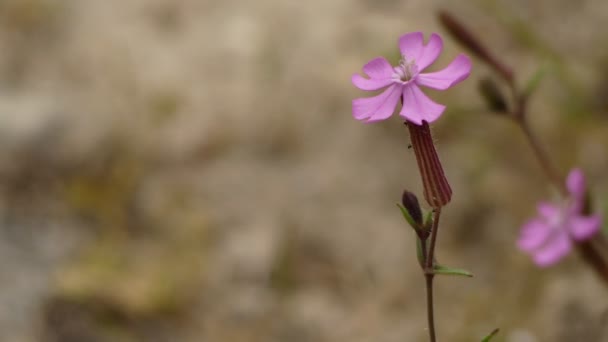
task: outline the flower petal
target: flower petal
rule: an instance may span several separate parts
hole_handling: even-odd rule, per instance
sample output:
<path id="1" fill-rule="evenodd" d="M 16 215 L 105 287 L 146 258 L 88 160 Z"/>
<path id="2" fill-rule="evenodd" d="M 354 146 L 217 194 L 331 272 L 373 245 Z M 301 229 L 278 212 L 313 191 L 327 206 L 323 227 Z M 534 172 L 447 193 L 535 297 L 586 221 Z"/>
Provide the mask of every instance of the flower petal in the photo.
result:
<path id="1" fill-rule="evenodd" d="M 559 207 L 553 204 L 546 202 L 540 202 L 537 207 L 537 209 L 541 217 L 546 218 L 544 219 L 552 220 L 557 217 L 561 215 L 560 211 L 561 211 Z"/>
<path id="2" fill-rule="evenodd" d="M 440 71 L 429 73 L 422 73 L 417 76 L 416 80 L 416 84 L 436 89 L 444 90 L 466 79 L 470 73 L 472 65 L 470 59 L 462 54 L 456 57 L 447 67 Z"/>
<path id="3" fill-rule="evenodd" d="M 571 250 L 572 244 L 570 239 L 567 233 L 562 231 L 554 231 L 554 233 L 550 239 L 542 248 L 533 253 L 533 257 L 534 261 L 538 266 L 545 267 L 549 266 L 557 262 L 566 255 Z"/>
<path id="4" fill-rule="evenodd" d="M 389 85 L 395 81 L 391 78 L 375 78 L 367 79 L 358 74 L 354 74 L 351 79 L 352 83 L 358 88 L 362 90 L 377 90 L 385 87 Z"/>
<path id="5" fill-rule="evenodd" d="M 422 92 L 418 86 L 411 83 L 403 87 L 403 105 L 399 115 L 406 119 L 418 125 L 421 125 L 423 120 L 431 123 L 441 116 L 441 115 L 445 109 L 445 106 L 435 103 Z"/>
<path id="6" fill-rule="evenodd" d="M 409 60 L 417 60 L 422 53 L 423 49 L 424 38 L 422 32 L 414 32 L 403 35 L 399 39 L 399 46 L 402 56 Z"/>
<path id="7" fill-rule="evenodd" d="M 427 45 L 423 47 L 422 52 L 415 61 L 419 71 L 423 71 L 427 67 L 433 63 L 437 59 L 441 52 L 443 47 L 443 43 L 441 37 L 433 32 L 430 37 L 429 41 Z"/>
<path id="8" fill-rule="evenodd" d="M 585 180 L 584 175 L 581 169 L 576 168 L 576 169 L 571 170 L 567 178 L 566 183 L 568 191 L 577 199 L 582 200 L 585 192 Z"/>
<path id="9" fill-rule="evenodd" d="M 571 235 L 575 240 L 579 241 L 583 241 L 588 239 L 594 235 L 600 228 L 601 223 L 601 219 L 599 215 L 592 216 L 586 216 L 588 217 L 580 216 L 571 218 L 569 230 Z"/>
<path id="10" fill-rule="evenodd" d="M 387 86 L 394 82 L 393 79 L 394 72 L 393 68 L 385 58 L 381 57 L 378 57 L 373 59 L 363 66 L 363 71 L 371 78 L 369 79 L 363 77 L 358 74 L 354 74 L 351 79 L 352 83 L 361 90 L 377 90 Z"/>
<path id="11" fill-rule="evenodd" d="M 538 219 L 532 219 L 523 225 L 517 243 L 518 248 L 523 251 L 532 252 L 542 246 L 545 242 L 549 236 L 551 232 L 551 228 L 545 223 Z"/>
<path id="12" fill-rule="evenodd" d="M 367 98 L 360 98 L 352 100 L 352 106 L 353 116 L 358 120 L 362 120 L 368 122 L 374 122 L 386 119 L 391 116 L 394 111 L 401 94 L 402 85 L 393 84 L 380 94 L 376 96 Z"/>
<path id="13" fill-rule="evenodd" d="M 367 63 L 363 66 L 363 70 L 370 78 L 375 79 L 391 78 L 394 73 L 393 67 L 391 65 L 384 57 L 378 57 L 373 59 Z"/>

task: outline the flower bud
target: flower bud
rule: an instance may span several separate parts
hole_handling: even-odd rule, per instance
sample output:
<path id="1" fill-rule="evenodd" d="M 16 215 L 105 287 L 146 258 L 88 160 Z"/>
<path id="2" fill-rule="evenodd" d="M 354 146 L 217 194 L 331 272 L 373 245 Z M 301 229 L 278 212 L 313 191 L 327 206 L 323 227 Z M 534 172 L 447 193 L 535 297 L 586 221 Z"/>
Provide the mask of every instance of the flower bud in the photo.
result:
<path id="1" fill-rule="evenodd" d="M 510 84 L 513 84 L 513 73 L 510 68 L 498 61 L 498 59 L 493 55 L 489 51 L 466 26 L 449 13 L 446 11 L 439 11 L 438 17 L 441 23 L 448 32 L 461 44 L 480 59 L 495 69 L 500 74 L 502 78 Z"/>
<path id="2" fill-rule="evenodd" d="M 507 104 L 505 98 L 502 93 L 500 89 L 493 79 L 489 78 L 482 78 L 478 84 L 478 89 L 485 101 L 488 107 L 492 112 L 503 113 L 507 112 Z"/>
<path id="3" fill-rule="evenodd" d="M 421 227 L 423 223 L 422 213 L 417 196 L 412 193 L 406 190 L 402 194 L 402 204 L 416 224 Z"/>

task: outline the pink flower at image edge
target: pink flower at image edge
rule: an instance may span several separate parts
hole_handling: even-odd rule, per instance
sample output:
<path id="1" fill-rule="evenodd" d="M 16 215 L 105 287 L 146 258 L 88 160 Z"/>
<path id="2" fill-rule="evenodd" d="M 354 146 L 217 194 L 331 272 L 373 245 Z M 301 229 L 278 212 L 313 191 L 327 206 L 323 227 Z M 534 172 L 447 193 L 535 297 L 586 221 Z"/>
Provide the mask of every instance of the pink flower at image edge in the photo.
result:
<path id="1" fill-rule="evenodd" d="M 365 64 L 363 70 L 370 78 L 365 78 L 358 74 L 352 75 L 352 83 L 361 90 L 372 91 L 386 88 L 381 94 L 372 97 L 355 99 L 352 103 L 353 116 L 358 120 L 366 122 L 375 122 L 387 119 L 393 114 L 400 99 L 404 101 L 399 115 L 410 122 L 421 125 L 423 120 L 431 123 L 440 117 L 446 106 L 434 102 L 423 93 L 418 86 L 423 86 L 440 90 L 444 90 L 464 80 L 469 76 L 471 69 L 471 60 L 466 56 L 460 53 L 445 69 L 435 72 L 421 73 L 437 59 L 443 48 L 443 42 L 440 35 L 433 33 L 425 46 L 422 32 L 416 32 L 402 35 L 399 40 L 399 46 L 401 53 L 401 60 L 398 66 L 394 67 L 383 57 L 378 57 Z"/>
<path id="2" fill-rule="evenodd" d="M 530 220 L 523 225 L 517 244 L 519 249 L 530 254 L 537 265 L 543 267 L 553 265 L 569 253 L 572 248 L 573 243 L 587 240 L 600 230 L 601 222 L 601 217 L 597 215 L 591 215 L 587 216 L 583 214 L 586 188 L 584 175 L 580 169 L 574 169 L 569 173 L 566 184 L 570 197 L 562 203 L 553 203 L 541 202 L 538 206 L 538 216 Z"/>

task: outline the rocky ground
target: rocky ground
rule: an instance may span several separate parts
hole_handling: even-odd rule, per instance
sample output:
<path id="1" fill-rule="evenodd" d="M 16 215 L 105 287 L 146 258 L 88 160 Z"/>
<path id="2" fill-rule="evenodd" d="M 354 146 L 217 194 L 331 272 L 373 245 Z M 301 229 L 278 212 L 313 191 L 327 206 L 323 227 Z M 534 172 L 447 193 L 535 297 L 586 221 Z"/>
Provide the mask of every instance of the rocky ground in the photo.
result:
<path id="1" fill-rule="evenodd" d="M 421 194 L 421 187 L 406 131 L 397 119 L 368 126 L 351 119 L 350 100 L 363 95 L 350 84 L 350 76 L 372 57 L 396 54 L 396 37 L 407 31 L 444 32 L 436 20 L 436 10 L 445 8 L 461 18 L 514 67 L 521 83 L 543 64 L 549 70 L 531 105 L 532 124 L 564 174 L 573 164 L 585 168 L 601 208 L 607 205 L 606 107 L 608 63 L 604 25 L 608 20 L 608 4 L 604 1 L 449 1 L 339 0 L 331 1 L 57 0 L 1 0 L 0 11 L 0 341 L 46 341 L 425 341 L 424 284 L 415 259 L 413 237 L 394 206 L 404 187 Z M 606 289 L 575 254 L 549 270 L 538 270 L 514 245 L 519 225 L 534 212 L 535 201 L 552 195 L 519 132 L 508 121 L 487 112 L 477 93 L 477 81 L 491 72 L 476 60 L 471 78 L 447 93 L 431 92 L 431 96 L 449 108 L 433 130 L 455 196 L 444 212 L 438 255 L 443 262 L 469 269 L 476 275 L 473 279 L 440 278 L 436 286 L 438 330 L 442 341 L 477 341 L 495 327 L 501 327 L 500 341 L 608 341 Z M 436 67 L 447 64 L 461 49 L 444 34 L 446 48 Z"/>

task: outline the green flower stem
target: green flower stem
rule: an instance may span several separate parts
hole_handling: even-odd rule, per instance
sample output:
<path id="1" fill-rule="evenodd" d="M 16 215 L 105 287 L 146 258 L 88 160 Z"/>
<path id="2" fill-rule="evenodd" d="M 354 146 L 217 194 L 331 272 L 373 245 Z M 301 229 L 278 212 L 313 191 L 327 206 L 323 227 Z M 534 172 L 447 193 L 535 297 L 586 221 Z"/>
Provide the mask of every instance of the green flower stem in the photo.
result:
<path id="1" fill-rule="evenodd" d="M 428 251 L 426 254 L 426 263 L 424 269 L 424 273 L 426 281 L 427 307 L 427 315 L 429 332 L 430 342 L 436 342 L 436 338 L 434 322 L 433 288 L 434 270 L 434 253 L 436 241 L 438 233 L 439 220 L 441 212 L 441 208 L 439 207 L 433 210 L 434 215 L 430 238 L 430 243 Z M 423 241 L 423 254 L 425 249 L 426 241 Z"/>
<path id="2" fill-rule="evenodd" d="M 426 282 L 427 304 L 427 313 L 429 333 L 430 341 L 432 342 L 436 342 L 436 338 L 434 324 L 433 300 L 433 273 L 425 273 Z"/>

